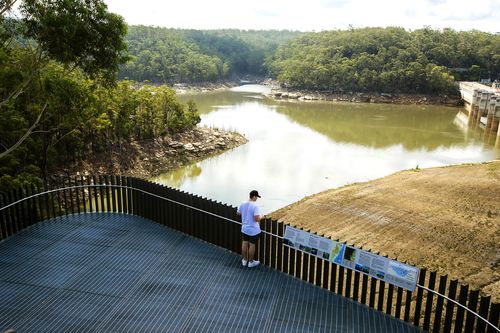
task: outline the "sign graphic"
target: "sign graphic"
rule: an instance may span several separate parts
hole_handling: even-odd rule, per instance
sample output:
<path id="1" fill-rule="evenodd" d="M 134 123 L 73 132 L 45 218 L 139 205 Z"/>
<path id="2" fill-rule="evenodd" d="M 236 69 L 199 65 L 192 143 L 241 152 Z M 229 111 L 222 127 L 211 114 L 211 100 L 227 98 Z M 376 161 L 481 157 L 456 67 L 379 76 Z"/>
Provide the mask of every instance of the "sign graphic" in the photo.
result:
<path id="1" fill-rule="evenodd" d="M 290 226 L 286 226 L 284 238 L 284 244 L 290 247 L 310 254 L 373 277 L 403 288 L 412 291 L 416 290 L 416 285 L 419 274 L 419 269 L 415 267 L 348 245 L 295 228 Z"/>

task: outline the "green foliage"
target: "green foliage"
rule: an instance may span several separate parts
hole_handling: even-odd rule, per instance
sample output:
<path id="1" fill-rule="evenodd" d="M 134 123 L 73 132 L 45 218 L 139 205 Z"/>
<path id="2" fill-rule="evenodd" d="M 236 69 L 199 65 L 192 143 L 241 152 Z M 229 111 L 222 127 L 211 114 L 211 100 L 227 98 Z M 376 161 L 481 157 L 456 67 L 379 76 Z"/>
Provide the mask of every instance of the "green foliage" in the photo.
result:
<path id="1" fill-rule="evenodd" d="M 21 5 L 21 9 L 26 30 L 26 36 L 32 38 L 37 42 L 48 57 L 62 63 L 78 67 L 88 74 L 95 75 L 103 75 L 109 82 L 113 80 L 119 64 L 127 60 L 124 54 L 126 47 L 123 37 L 126 33 L 126 25 L 120 16 L 108 12 L 106 4 L 101 0 L 88 0 L 84 1 L 74 0 L 57 1 L 47 0 L 24 0 Z"/>
<path id="2" fill-rule="evenodd" d="M 271 75 L 278 78 L 285 85 L 298 88 L 343 91 L 367 91 L 421 93 L 449 93 L 455 90 L 454 79 L 478 79 L 481 70 L 481 77 L 500 78 L 500 69 L 498 65 L 500 50 L 500 36 L 476 31 L 458 32 L 447 28 L 441 31 L 426 28 L 410 32 L 400 28 L 374 28 L 354 29 L 346 31 L 330 31 L 303 35 L 279 47 L 274 55 L 266 60 Z"/>
<path id="3" fill-rule="evenodd" d="M 27 0 L 20 4 L 24 19 L 15 21 L 4 17 L 3 4 L 0 19 L 0 130 L 0 192 L 29 183 L 36 183 L 49 175 L 52 170 L 60 168 L 65 164 L 124 140 L 153 138 L 168 133 L 175 133 L 195 126 L 199 119 L 193 105 L 188 106 L 178 102 L 172 88 L 140 85 L 130 81 L 124 81 L 114 84 L 114 78 L 118 64 L 124 60 L 123 51 L 126 45 L 123 38 L 127 28 L 120 17 L 107 12 L 104 3 L 98 0 L 41 1 Z"/>
<path id="4" fill-rule="evenodd" d="M 142 26 L 129 26 L 127 38 L 131 60 L 120 68 L 119 78 L 127 78 L 139 81 L 148 81 L 158 83 L 170 83 L 185 82 L 189 83 L 206 82 L 215 82 L 235 76 L 250 74 L 263 76 L 266 72 L 263 59 L 273 54 L 277 47 L 284 42 L 301 34 L 297 32 L 285 31 L 274 31 L 213 30 L 206 31 L 194 30 L 184 30 Z"/>

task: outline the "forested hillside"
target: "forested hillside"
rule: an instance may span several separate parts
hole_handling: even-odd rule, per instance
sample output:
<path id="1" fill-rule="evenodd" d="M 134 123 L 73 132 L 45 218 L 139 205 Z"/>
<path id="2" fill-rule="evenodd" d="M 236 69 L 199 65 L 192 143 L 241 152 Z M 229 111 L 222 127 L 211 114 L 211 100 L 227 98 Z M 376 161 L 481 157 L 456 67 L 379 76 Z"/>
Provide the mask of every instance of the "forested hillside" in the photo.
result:
<path id="1" fill-rule="evenodd" d="M 39 182 L 54 170 L 63 166 L 67 163 L 107 149 L 110 145 L 119 144 L 124 141 L 146 139 L 179 132 L 194 126 L 199 120 L 195 104 L 182 104 L 176 99 L 174 90 L 164 86 L 139 85 L 130 81 L 115 82 L 118 66 L 127 59 L 125 38 L 127 26 L 121 17 L 108 12 L 105 4 L 100 0 L 78 1 L 25 0 L 20 3 L 21 19 L 14 20 L 7 16 L 15 0 L 0 3 L 0 193 L 27 183 Z"/>
<path id="2" fill-rule="evenodd" d="M 118 77 L 141 81 L 147 80 L 156 83 L 186 83 L 215 82 L 249 74 L 276 78 L 283 84 L 289 87 L 303 89 L 338 91 L 426 93 L 432 94 L 455 92 L 454 80 L 478 80 L 482 78 L 500 79 L 500 36 L 478 31 L 459 32 L 451 29 L 435 30 L 428 28 L 411 31 L 400 28 L 368 28 L 307 33 L 287 31 L 199 30 L 186 30 L 141 26 L 130 26 L 127 38 L 131 60 L 121 67 Z"/>
<path id="3" fill-rule="evenodd" d="M 285 31 L 253 31 L 229 29 L 225 30 L 185 30 L 143 26 L 129 26 L 129 30 L 126 38 L 131 60 L 120 69 L 119 79 L 126 78 L 138 81 L 148 81 L 156 83 L 184 83 L 215 82 L 243 75 L 266 75 L 267 73 L 264 63 L 265 58 L 270 56 L 274 53 L 278 46 L 300 34 L 299 32 Z"/>
<path id="4" fill-rule="evenodd" d="M 477 31 L 459 32 L 447 28 L 442 31 L 426 28 L 410 32 L 400 28 L 364 28 L 344 31 L 328 31 L 303 35 L 279 47 L 273 57 L 267 60 L 270 75 L 278 78 L 281 83 L 290 87 L 319 90 L 387 92 L 424 93 L 436 94 L 454 91 L 454 80 L 478 80 L 482 78 L 500 79 L 500 36 Z"/>

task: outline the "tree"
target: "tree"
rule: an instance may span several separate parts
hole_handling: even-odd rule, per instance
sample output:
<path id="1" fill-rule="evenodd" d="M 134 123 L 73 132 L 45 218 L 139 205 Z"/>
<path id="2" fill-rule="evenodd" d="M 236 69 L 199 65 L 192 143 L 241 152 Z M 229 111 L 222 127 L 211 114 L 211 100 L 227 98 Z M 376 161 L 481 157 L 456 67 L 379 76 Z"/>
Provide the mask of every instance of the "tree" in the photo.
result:
<path id="1" fill-rule="evenodd" d="M 101 0 L 67 0 L 63 1 L 41 0 L 25 0 L 21 6 L 21 12 L 24 16 L 23 21 L 26 27 L 26 37 L 33 38 L 47 57 L 63 64 L 81 68 L 84 72 L 93 76 L 101 76 L 110 82 L 114 80 L 119 64 L 123 63 L 129 58 L 124 54 L 127 48 L 124 39 L 127 32 L 127 27 L 122 17 L 108 12 L 106 4 Z"/>
<path id="2" fill-rule="evenodd" d="M 127 58 L 125 54 L 126 46 L 124 39 L 126 32 L 126 25 L 120 16 L 107 12 L 107 8 L 102 0 L 68 0 L 62 1 L 40 0 L 25 0 L 21 3 L 20 10 L 23 17 L 18 23 L 24 28 L 20 30 L 7 29 L 13 19 L 7 19 L 4 15 L 10 11 L 14 0 L 2 2 L 0 8 L 1 17 L 0 21 L 3 45 L 9 46 L 1 51 L 0 58 L 4 58 L 4 66 L 10 67 L 19 62 L 18 55 L 24 55 L 23 60 L 28 66 L 20 67 L 24 70 L 18 72 L 16 85 L 3 91 L 0 108 L 12 103 L 33 84 L 39 84 L 41 71 L 52 61 L 56 61 L 64 65 L 68 72 L 78 68 L 91 77 L 98 78 L 108 84 L 112 84 L 119 64 L 124 62 Z M 40 112 L 32 124 L 20 138 L 17 142 L 0 153 L 0 158 L 4 157 L 21 145 L 31 134 L 38 125 L 48 105 L 49 97 L 41 103 Z M 24 45 L 17 41 L 24 39 Z M 16 34 L 21 31 L 21 35 Z"/>

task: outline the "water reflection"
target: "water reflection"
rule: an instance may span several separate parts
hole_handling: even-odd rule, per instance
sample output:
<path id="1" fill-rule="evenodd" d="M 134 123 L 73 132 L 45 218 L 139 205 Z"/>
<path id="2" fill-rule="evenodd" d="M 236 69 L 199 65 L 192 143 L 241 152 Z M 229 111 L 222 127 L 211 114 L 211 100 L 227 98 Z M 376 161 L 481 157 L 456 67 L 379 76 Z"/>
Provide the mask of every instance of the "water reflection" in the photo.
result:
<path id="1" fill-rule="evenodd" d="M 455 108 L 361 104 L 278 102 L 263 97 L 258 91 L 244 91 L 247 87 L 229 91 L 185 96 L 181 98 L 195 100 L 201 112 L 201 125 L 233 130 L 243 134 L 249 139 L 248 143 L 225 153 L 161 176 L 156 181 L 236 206 L 240 202 L 246 199 L 250 189 L 257 188 L 263 197 L 259 202 L 264 212 L 270 212 L 311 194 L 350 183 L 371 180 L 403 169 L 420 168 L 490 160 L 500 157 L 499 150 L 481 140 L 468 126 L 464 128 L 456 123 L 458 110 Z"/>
<path id="2" fill-rule="evenodd" d="M 289 118 L 320 133 L 324 134 L 336 142 L 352 143 L 368 147 L 380 148 L 389 147 L 395 144 L 401 144 L 405 149 L 412 150 L 424 149 L 433 150 L 439 147 L 449 147 L 458 143 L 464 143 L 463 135 L 452 122 L 456 114 L 456 109 L 446 108 L 435 106 L 409 106 L 374 104 L 354 104 L 320 103 L 301 105 L 287 103 L 278 109 L 280 113 L 286 114 Z"/>
<path id="3" fill-rule="evenodd" d="M 160 177 L 156 177 L 151 180 L 169 185 L 170 187 L 179 188 L 189 179 L 193 179 L 202 174 L 202 168 L 197 164 L 192 164 L 187 166 L 162 175 Z"/>

